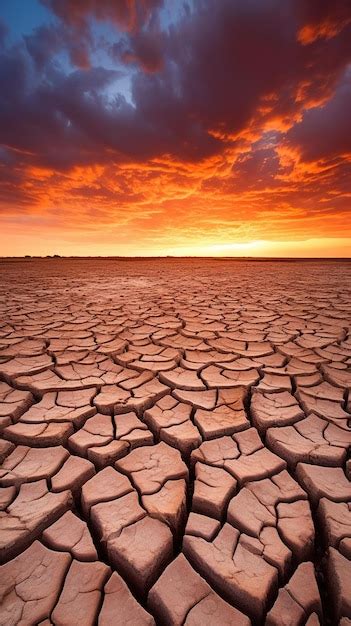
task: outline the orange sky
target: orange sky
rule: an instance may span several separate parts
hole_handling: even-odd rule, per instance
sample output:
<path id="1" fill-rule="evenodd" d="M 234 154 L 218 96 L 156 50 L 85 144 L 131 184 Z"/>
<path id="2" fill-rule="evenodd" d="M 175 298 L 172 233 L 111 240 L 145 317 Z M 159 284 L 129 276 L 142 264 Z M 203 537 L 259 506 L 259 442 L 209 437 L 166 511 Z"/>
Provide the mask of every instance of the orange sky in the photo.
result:
<path id="1" fill-rule="evenodd" d="M 111 0 L 93 0 L 78 4 L 71 0 L 27 0 L 33 10 L 21 18 L 12 12 L 10 0 L 5 0 L 0 11 L 0 76 L 3 87 L 0 99 L 0 254 L 5 256 L 36 255 L 181 255 L 351 257 L 351 62 L 350 37 L 351 9 L 343 0 L 323 4 L 318 1 L 286 0 L 284 7 L 276 0 L 266 4 L 253 0 L 249 7 L 244 0 L 190 3 L 188 9 L 171 0 L 121 0 L 118 6 Z"/>

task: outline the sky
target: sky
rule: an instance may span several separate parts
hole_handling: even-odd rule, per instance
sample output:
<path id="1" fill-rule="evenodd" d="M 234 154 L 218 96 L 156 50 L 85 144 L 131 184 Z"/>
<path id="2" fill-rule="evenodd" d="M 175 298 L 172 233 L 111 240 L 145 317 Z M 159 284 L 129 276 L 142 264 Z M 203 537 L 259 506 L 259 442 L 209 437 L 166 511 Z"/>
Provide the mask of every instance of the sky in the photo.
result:
<path id="1" fill-rule="evenodd" d="M 99 255 L 148 256 L 161 255 L 228 256 L 351 257 L 351 0 L 0 0 L 0 255 Z"/>

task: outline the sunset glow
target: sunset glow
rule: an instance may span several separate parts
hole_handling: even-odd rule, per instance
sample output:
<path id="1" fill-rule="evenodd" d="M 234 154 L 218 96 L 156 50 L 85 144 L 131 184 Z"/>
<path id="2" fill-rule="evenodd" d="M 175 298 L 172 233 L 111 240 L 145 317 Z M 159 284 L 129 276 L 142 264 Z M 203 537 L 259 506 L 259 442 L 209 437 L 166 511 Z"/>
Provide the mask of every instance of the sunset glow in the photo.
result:
<path id="1" fill-rule="evenodd" d="M 27 0 L 23 11 L 24 0 L 3 0 L 0 9 L 0 205 L 1 219 L 0 252 L 1 256 L 46 255 L 196 256 L 351 257 L 351 10 L 348 2 L 309 0 L 196 1 L 150 0 Z"/>

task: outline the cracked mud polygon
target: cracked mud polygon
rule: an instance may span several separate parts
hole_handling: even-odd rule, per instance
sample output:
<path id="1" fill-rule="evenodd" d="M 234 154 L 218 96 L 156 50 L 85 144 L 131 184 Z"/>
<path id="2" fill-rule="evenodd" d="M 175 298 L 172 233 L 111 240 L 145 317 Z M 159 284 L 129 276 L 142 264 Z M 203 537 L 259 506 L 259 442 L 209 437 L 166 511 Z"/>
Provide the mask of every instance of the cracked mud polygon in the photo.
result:
<path id="1" fill-rule="evenodd" d="M 1 447 L 0 588 L 0 625 L 164 625 L 171 626 L 351 624 L 351 485 L 350 480 L 351 358 L 351 264 L 347 262 L 254 262 L 202 259 L 125 260 L 119 259 L 2 261 L 1 266 L 0 390 Z"/>

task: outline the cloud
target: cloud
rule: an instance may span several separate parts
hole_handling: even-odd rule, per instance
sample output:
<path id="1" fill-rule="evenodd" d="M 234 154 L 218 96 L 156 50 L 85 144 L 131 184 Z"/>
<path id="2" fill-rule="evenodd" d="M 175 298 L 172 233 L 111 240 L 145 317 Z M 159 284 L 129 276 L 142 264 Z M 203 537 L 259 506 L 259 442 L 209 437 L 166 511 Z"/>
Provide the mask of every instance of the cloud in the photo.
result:
<path id="1" fill-rule="evenodd" d="M 87 70 L 90 66 L 90 56 L 89 49 L 92 45 L 92 38 L 89 31 L 81 32 L 77 41 L 73 32 L 61 25 L 50 24 L 36 28 L 30 35 L 24 36 L 24 41 L 28 52 L 39 71 L 45 69 L 45 67 L 55 55 L 63 51 L 66 52 L 72 65 Z"/>
<path id="2" fill-rule="evenodd" d="M 298 34 L 299 41 L 304 44 L 309 44 L 320 38 L 330 39 L 342 31 L 345 27 L 351 23 L 351 13 L 349 0 L 298 0 L 297 5 L 303 23 Z"/>
<path id="3" fill-rule="evenodd" d="M 133 32 L 141 28 L 163 4 L 163 0 L 55 0 L 42 0 L 42 3 L 49 8 L 67 25 L 82 28 L 86 27 L 87 22 L 90 18 L 94 18 L 99 21 L 110 21 L 126 31 Z"/>
<path id="4" fill-rule="evenodd" d="M 302 160 L 307 161 L 320 161 L 333 164 L 335 159 L 351 159 L 351 68 L 345 74 L 334 94 L 324 106 L 313 108 L 305 112 L 300 122 L 294 125 L 287 134 L 286 139 L 287 145 L 297 150 Z"/>
<path id="5" fill-rule="evenodd" d="M 142 31 L 135 35 L 131 35 L 128 40 L 122 39 L 112 45 L 110 51 L 112 58 L 125 64 L 134 64 L 141 67 L 144 72 L 151 73 L 158 72 L 164 68 L 163 47 L 165 36 L 156 26 L 146 31 Z"/>
<path id="6" fill-rule="evenodd" d="M 2 56 L 5 115 L 0 128 L 6 144 L 15 149 L 30 149 L 30 138 L 33 142 L 34 160 L 43 165 L 52 145 L 67 153 L 69 165 L 75 152 L 81 154 L 80 164 L 89 160 L 89 153 L 94 149 L 96 162 L 149 159 L 170 155 L 185 161 L 196 161 L 207 158 L 226 149 L 235 138 L 246 133 L 259 134 L 267 126 L 282 123 L 292 126 L 305 109 L 330 97 L 336 82 L 347 62 L 346 34 L 340 33 L 338 40 L 319 40 L 309 46 L 303 46 L 295 39 L 298 25 L 293 2 L 287 2 L 282 11 L 280 0 L 245 3 L 241 1 L 216 3 L 200 1 L 195 11 L 180 19 L 174 26 L 159 33 L 154 42 L 150 33 L 141 29 L 115 44 L 115 52 L 124 63 L 137 62 L 142 66 L 130 75 L 132 102 L 128 102 L 123 95 L 107 98 L 106 91 L 121 74 L 121 68 L 115 70 L 89 66 L 89 53 L 83 53 L 77 61 L 70 30 L 66 31 L 59 26 L 41 27 L 25 38 L 25 48 L 14 48 Z M 117 23 L 126 21 L 128 11 L 138 16 L 138 24 L 143 22 L 152 10 L 159 7 L 159 2 L 125 3 L 95 2 L 84 3 L 52 0 L 49 4 L 71 29 L 91 14 L 100 19 L 113 15 Z M 52 62 L 52 55 L 66 49 L 74 62 L 83 72 L 64 70 Z M 94 46 L 91 33 L 84 40 L 86 45 Z M 6 67 L 15 67 L 10 74 Z M 151 28 L 160 29 L 159 22 Z"/>
<path id="7" fill-rule="evenodd" d="M 277 235 L 287 226 L 300 236 L 304 228 L 324 229 L 323 223 L 339 232 L 348 204 L 349 183 L 350 127 L 350 27 L 345 3 L 292 0 L 222 0 L 200 0 L 178 14 L 172 23 L 164 24 L 162 1 L 44 0 L 54 16 L 51 24 L 41 25 L 15 44 L 4 45 L 0 51 L 0 142 L 4 147 L 0 155 L 1 209 L 9 213 L 50 214 L 75 226 L 97 220 L 103 225 L 124 221 L 131 228 L 140 223 L 151 231 L 183 228 L 185 233 L 199 232 L 245 236 L 270 229 Z M 108 22 L 113 30 L 101 37 L 101 27 Z M 120 85 L 128 80 L 128 94 Z"/>

